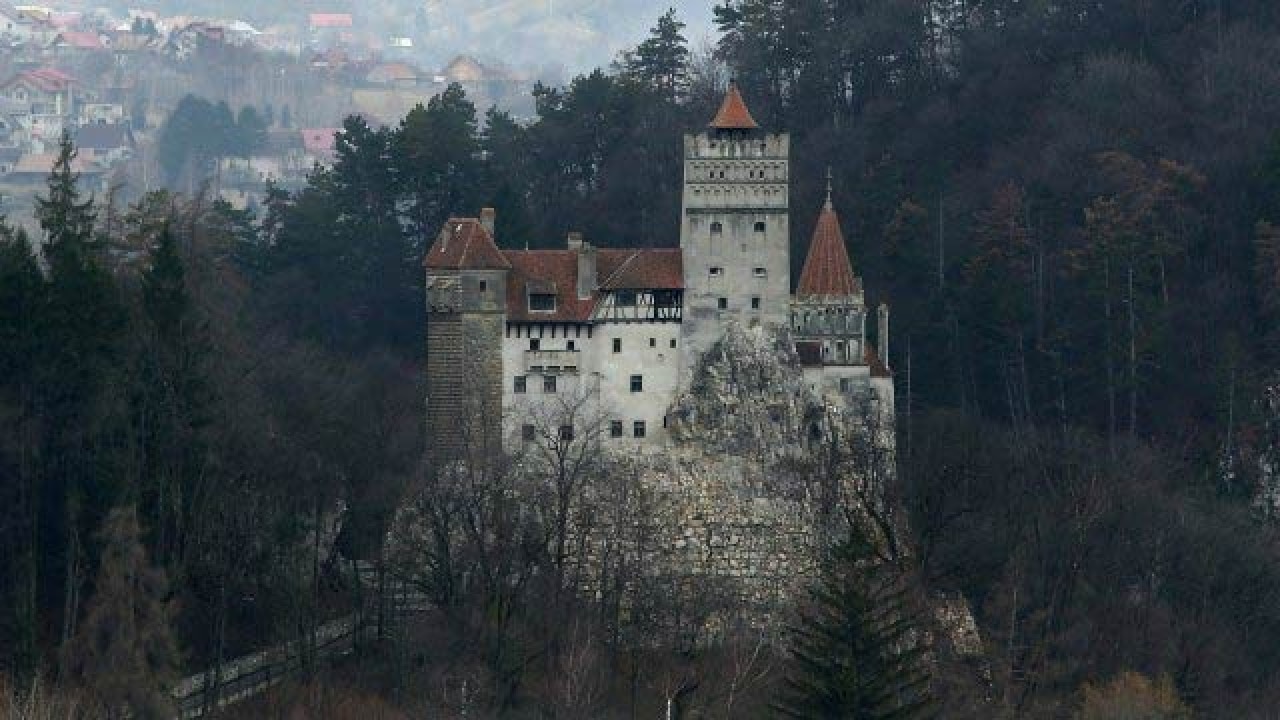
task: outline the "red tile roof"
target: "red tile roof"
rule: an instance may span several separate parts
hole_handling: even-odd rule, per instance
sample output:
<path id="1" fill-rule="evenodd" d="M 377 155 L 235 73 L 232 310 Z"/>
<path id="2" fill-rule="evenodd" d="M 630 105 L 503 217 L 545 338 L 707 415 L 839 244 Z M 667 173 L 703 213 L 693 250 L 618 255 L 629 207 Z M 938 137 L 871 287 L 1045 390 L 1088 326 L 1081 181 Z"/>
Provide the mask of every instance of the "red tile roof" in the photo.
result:
<path id="1" fill-rule="evenodd" d="M 424 265 L 431 269 L 468 269 L 475 270 L 510 269 L 511 265 L 498 249 L 492 237 L 477 218 L 451 218 L 445 224 L 424 260 Z"/>
<path id="2" fill-rule="evenodd" d="M 598 249 L 597 278 L 602 289 L 683 289 L 683 276 L 682 253 L 678 248 L 666 249 Z"/>
<path id="3" fill-rule="evenodd" d="M 721 106 L 715 117 L 708 126 L 716 129 L 727 130 L 735 129 L 740 130 L 753 130 L 759 127 L 747 107 L 741 95 L 735 82 L 731 81 Z"/>
<path id="4" fill-rule="evenodd" d="M 76 31 L 62 31 L 54 40 L 54 45 L 86 50 L 103 50 L 107 49 L 100 36 L 94 32 Z"/>
<path id="5" fill-rule="evenodd" d="M 828 198 L 819 216 L 810 247 L 795 293 L 799 297 L 826 296 L 852 296 L 860 293 L 859 281 L 854 274 L 837 214 Z"/>
<path id="6" fill-rule="evenodd" d="M 601 298 L 599 291 L 587 299 L 579 299 L 577 291 L 578 250 L 508 250 L 502 252 L 512 267 L 507 286 L 507 320 L 518 322 L 588 322 Z M 596 249 L 597 279 L 600 290 L 641 289 L 683 289 L 682 255 L 679 249 Z M 557 297 L 555 312 L 532 312 L 528 311 L 527 296 L 530 291 L 554 293 Z"/>
<path id="7" fill-rule="evenodd" d="M 597 300 L 596 296 L 579 300 L 577 290 L 577 252 L 572 250 L 548 250 L 510 251 L 503 252 L 512 269 L 507 278 L 507 321 L 589 322 Z M 529 312 L 527 295 L 531 292 L 556 294 L 555 310 L 551 312 Z"/>
<path id="8" fill-rule="evenodd" d="M 46 93 L 55 93 L 64 91 L 69 85 L 78 83 L 75 78 L 57 69 L 45 67 L 26 71 L 14 76 L 5 82 L 0 87 L 8 87 L 20 82 L 25 82 Z"/>
<path id="9" fill-rule="evenodd" d="M 313 28 L 351 28 L 353 25 L 353 19 L 350 14 L 330 13 L 312 13 L 309 17 L 310 26 Z"/>
<path id="10" fill-rule="evenodd" d="M 306 128 L 300 130 L 304 148 L 307 152 L 317 156 L 328 157 L 334 153 L 337 133 L 341 132 L 341 128 Z"/>

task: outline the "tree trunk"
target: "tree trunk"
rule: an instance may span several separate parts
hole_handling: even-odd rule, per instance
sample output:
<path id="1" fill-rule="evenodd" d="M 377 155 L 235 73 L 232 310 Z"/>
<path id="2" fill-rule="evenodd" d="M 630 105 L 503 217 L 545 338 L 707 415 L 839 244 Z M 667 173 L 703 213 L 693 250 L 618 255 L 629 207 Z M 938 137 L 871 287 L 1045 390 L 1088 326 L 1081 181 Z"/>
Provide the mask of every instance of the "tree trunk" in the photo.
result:
<path id="1" fill-rule="evenodd" d="M 1127 269 L 1128 321 L 1129 338 L 1128 357 L 1129 383 L 1129 434 L 1131 438 L 1136 436 L 1138 395 L 1137 361 L 1136 344 L 1136 312 L 1134 292 L 1134 270 L 1131 262 Z"/>

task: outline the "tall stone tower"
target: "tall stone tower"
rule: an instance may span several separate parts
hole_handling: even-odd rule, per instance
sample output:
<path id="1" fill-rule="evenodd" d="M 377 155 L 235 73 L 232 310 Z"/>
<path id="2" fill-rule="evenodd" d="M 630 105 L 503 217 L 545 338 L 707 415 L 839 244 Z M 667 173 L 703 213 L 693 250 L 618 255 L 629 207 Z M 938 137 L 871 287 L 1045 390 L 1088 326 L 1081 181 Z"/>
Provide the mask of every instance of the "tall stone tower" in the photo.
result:
<path id="1" fill-rule="evenodd" d="M 493 210 L 485 209 L 479 218 L 452 218 L 445 224 L 424 260 L 427 286 L 427 439 L 429 456 L 439 466 L 460 459 L 492 458 L 501 454 L 503 368 L 502 355 L 509 263 L 498 249 L 493 238 Z"/>
<path id="2" fill-rule="evenodd" d="M 721 107 L 705 132 L 685 136 L 681 240 L 685 289 L 683 314 L 684 364 L 687 373 L 721 334 L 725 322 L 733 317 L 745 326 L 787 323 L 790 285 L 789 236 L 789 135 L 764 133 L 752 117 L 736 85 L 731 83 Z"/>

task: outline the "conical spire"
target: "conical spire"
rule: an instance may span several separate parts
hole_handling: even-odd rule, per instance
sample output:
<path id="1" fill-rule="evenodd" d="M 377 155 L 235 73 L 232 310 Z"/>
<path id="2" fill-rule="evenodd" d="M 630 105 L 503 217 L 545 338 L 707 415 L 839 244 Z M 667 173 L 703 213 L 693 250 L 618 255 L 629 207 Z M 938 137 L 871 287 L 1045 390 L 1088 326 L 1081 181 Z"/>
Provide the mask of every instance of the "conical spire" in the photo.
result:
<path id="1" fill-rule="evenodd" d="M 828 195 L 818 219 L 807 258 L 800 277 L 796 292 L 796 296 L 853 296 L 859 294 L 859 288 L 846 247 L 838 216 L 832 205 L 830 194 L 830 179 L 828 179 Z"/>
<path id="2" fill-rule="evenodd" d="M 759 127 L 747 107 L 740 93 L 735 80 L 731 80 L 721 106 L 715 117 L 708 126 L 720 130 L 753 130 Z"/>

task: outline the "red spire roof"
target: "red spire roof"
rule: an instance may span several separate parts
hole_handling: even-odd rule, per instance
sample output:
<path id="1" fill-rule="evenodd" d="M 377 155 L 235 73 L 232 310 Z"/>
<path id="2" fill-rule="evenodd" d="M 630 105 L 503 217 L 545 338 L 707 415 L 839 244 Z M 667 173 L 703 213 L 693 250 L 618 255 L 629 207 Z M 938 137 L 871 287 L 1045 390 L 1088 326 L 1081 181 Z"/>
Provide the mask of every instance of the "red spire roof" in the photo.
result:
<path id="1" fill-rule="evenodd" d="M 510 269 L 511 265 L 499 250 L 489 232 L 479 220 L 474 218 L 449 218 L 424 260 L 424 265 L 431 269 L 452 269 L 485 270 Z"/>
<path id="2" fill-rule="evenodd" d="M 796 296 L 852 296 L 859 293 L 859 284 L 851 265 L 838 218 L 829 196 L 819 216 L 807 258 L 796 291 Z"/>
<path id="3" fill-rule="evenodd" d="M 741 95 L 735 82 L 731 81 L 721 106 L 715 117 L 710 123 L 709 127 L 722 130 L 753 130 L 759 127 L 747 107 Z"/>

